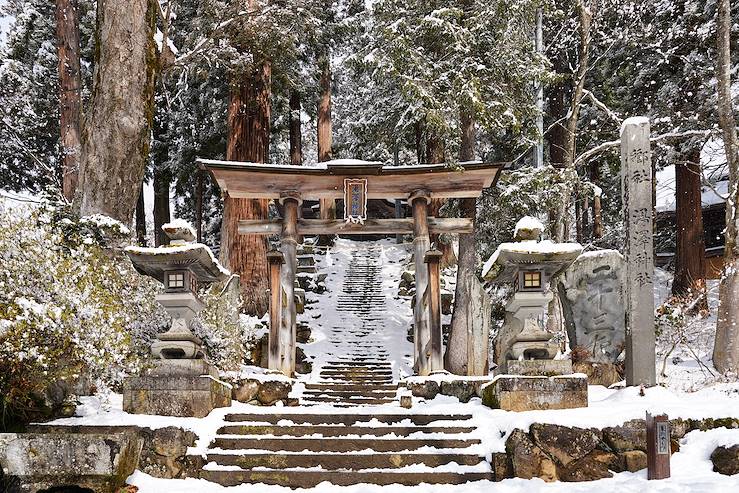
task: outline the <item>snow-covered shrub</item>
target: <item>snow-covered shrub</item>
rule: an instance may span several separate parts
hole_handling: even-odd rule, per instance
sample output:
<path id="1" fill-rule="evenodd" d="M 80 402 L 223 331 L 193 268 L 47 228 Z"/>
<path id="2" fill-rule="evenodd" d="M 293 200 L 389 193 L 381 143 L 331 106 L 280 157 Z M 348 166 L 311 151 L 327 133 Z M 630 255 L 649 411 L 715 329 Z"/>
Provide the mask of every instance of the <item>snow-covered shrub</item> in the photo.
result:
<path id="1" fill-rule="evenodd" d="M 125 226 L 95 217 L 76 220 L 61 210 L 48 205 L 22 215 L 0 207 L 0 410 L 2 421 L 31 418 L 54 410 L 48 408 L 57 403 L 45 398 L 49 386 L 61 381 L 74 381 L 83 376 L 96 386 L 117 387 L 126 375 L 140 366 L 142 356 L 148 354 L 148 344 L 167 321 L 166 315 L 153 299 L 158 287 L 154 281 L 137 274 L 126 257 L 110 245 L 128 240 Z"/>

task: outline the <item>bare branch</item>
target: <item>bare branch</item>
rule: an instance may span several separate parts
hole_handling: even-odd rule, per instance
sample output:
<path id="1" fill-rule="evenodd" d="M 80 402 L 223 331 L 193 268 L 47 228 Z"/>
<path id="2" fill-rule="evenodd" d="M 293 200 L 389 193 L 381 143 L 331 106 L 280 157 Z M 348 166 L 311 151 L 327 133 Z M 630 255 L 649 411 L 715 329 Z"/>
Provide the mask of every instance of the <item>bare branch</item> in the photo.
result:
<path id="1" fill-rule="evenodd" d="M 583 96 L 588 98 L 592 101 L 595 106 L 604 112 L 607 116 L 613 120 L 620 126 L 623 121 L 614 111 L 609 108 L 602 102 L 590 91 L 586 89 L 583 89 Z"/>

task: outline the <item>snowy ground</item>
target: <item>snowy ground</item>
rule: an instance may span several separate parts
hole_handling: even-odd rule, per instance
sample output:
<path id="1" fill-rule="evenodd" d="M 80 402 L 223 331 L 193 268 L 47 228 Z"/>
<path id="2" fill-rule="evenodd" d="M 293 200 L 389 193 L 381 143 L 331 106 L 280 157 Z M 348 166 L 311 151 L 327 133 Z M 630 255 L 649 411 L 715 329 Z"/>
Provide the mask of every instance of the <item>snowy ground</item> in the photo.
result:
<path id="1" fill-rule="evenodd" d="M 488 409 L 477 398 L 463 405 L 452 398 L 441 396 L 429 402 L 417 402 L 411 410 L 403 410 L 395 403 L 375 408 L 346 409 L 341 412 L 365 412 L 369 409 L 384 413 L 471 413 L 482 443 L 474 448 L 481 456 L 503 451 L 506 437 L 515 428 L 527 429 L 534 422 L 598 428 L 619 425 L 630 419 L 644 417 L 646 412 L 668 414 L 670 418 L 739 417 L 739 384 L 724 382 L 711 374 L 710 356 L 714 317 L 697 321 L 691 328 L 689 342 L 675 349 L 668 359 L 663 386 L 646 389 L 641 396 L 638 388 L 608 389 L 598 386 L 589 387 L 589 408 L 557 411 L 510 412 Z M 587 483 L 564 483 L 546 484 L 542 481 L 513 479 L 491 484 L 483 482 L 458 486 L 440 486 L 424 485 L 416 487 L 358 485 L 345 488 L 323 484 L 309 491 L 316 492 L 452 492 L 585 492 L 722 492 L 739 491 L 739 476 L 728 477 L 713 473 L 709 456 L 716 446 L 739 443 L 739 430 L 718 429 L 707 432 L 692 432 L 683 439 L 680 451 L 672 457 L 673 477 L 668 480 L 647 482 L 646 471 L 616 474 L 614 478 Z M 226 413 L 265 413 L 265 408 L 236 403 L 231 408 L 215 410 L 205 419 L 131 415 L 121 411 L 121 397 L 113 394 L 106 408 L 97 398 L 85 398 L 85 404 L 79 411 L 84 417 L 57 420 L 56 424 L 120 425 L 131 424 L 152 427 L 178 426 L 195 431 L 200 438 L 188 453 L 201 454 L 215 435 Z M 412 345 L 405 338 L 411 314 L 408 300 L 397 296 L 398 280 L 407 260 L 408 246 L 385 241 L 381 243 L 383 264 L 382 287 L 386 294 L 388 330 L 379 335 L 388 347 L 396 378 L 410 375 Z M 328 291 L 303 316 L 314 327 L 312 342 L 305 346 L 307 355 L 314 359 L 314 368 L 320 367 L 325 357 L 322 353 L 326 349 L 328 328 L 346 316 L 333 311 L 339 287 L 331 284 L 332 277 L 342 275 L 355 243 L 341 239 L 335 248 L 318 262 L 319 271 L 329 272 Z M 185 493 L 220 491 L 272 493 L 294 491 L 287 488 L 263 485 L 248 485 L 226 488 L 201 480 L 160 480 L 136 471 L 128 480 L 139 487 L 140 493 L 180 492 Z M 655 296 L 659 301 L 665 297 L 669 279 L 660 272 Z M 329 405 L 310 407 L 310 412 L 331 414 L 337 411 Z M 275 413 L 294 412 L 296 408 L 276 408 L 268 410 Z M 716 289 L 711 285 L 711 305 L 715 314 Z M 660 354 L 666 353 L 665 341 L 660 341 Z M 700 366 L 693 357 L 693 352 L 705 367 Z M 658 357 L 658 372 L 663 358 Z M 312 318 L 318 312 L 322 313 L 320 318 Z"/>

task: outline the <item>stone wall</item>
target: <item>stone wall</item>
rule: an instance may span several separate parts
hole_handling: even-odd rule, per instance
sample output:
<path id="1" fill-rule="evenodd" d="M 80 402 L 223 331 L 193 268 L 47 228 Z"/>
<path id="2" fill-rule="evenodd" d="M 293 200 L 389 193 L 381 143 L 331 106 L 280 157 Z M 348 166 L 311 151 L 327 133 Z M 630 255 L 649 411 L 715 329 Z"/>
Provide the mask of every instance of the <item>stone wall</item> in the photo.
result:
<path id="1" fill-rule="evenodd" d="M 492 465 L 496 481 L 514 477 L 526 479 L 540 478 L 546 481 L 566 481 L 570 482 L 589 481 L 612 477 L 612 472 L 635 471 L 647 468 L 646 441 L 646 424 L 644 419 L 634 419 L 619 426 L 600 429 L 589 429 L 537 423 L 531 425 L 527 431 L 516 429 L 507 437 L 505 452 L 492 453 Z M 671 443 L 673 453 L 679 450 L 679 441 L 690 431 L 699 430 L 703 431 L 720 427 L 739 428 L 739 418 L 710 418 L 701 420 L 671 419 Z M 739 447 L 715 452 L 713 457 L 716 471 L 739 471 L 739 465 L 734 460 L 735 455 L 739 461 Z"/>

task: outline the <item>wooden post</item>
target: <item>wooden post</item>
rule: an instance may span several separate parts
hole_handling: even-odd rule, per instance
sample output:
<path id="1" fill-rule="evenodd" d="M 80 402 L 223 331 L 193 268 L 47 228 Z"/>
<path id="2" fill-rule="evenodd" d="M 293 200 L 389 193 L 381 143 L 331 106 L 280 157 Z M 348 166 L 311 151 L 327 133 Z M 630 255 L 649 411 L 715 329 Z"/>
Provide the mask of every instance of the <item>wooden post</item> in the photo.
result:
<path id="1" fill-rule="evenodd" d="M 428 223 L 428 208 L 430 200 L 430 192 L 423 190 L 419 190 L 412 193 L 409 198 L 413 213 L 414 252 L 416 285 L 416 301 L 414 309 L 414 352 L 415 362 L 414 367 L 419 375 L 424 376 L 431 374 L 431 365 L 425 349 L 430 343 L 431 335 L 429 331 L 428 318 L 428 312 L 425 308 L 423 298 L 428 286 L 428 270 L 424 262 L 424 256 L 429 249 L 430 243 Z"/>
<path id="2" fill-rule="evenodd" d="M 648 477 L 649 480 L 665 479 L 670 477 L 671 438 L 669 418 L 665 414 L 653 416 L 648 412 L 646 413 L 647 445 Z"/>
<path id="3" fill-rule="evenodd" d="M 297 242 L 298 232 L 297 228 L 298 214 L 298 209 L 302 201 L 298 194 L 287 192 L 282 194 L 280 201 L 283 206 L 283 218 L 280 249 L 284 256 L 284 261 L 281 277 L 282 290 L 284 294 L 283 315 L 283 320 L 280 337 L 281 345 L 283 350 L 282 371 L 286 376 L 293 376 L 295 370 L 296 350 L 296 308 L 294 294 L 294 289 L 297 267 Z"/>
<path id="4" fill-rule="evenodd" d="M 430 337 L 430 345 L 426 350 L 429 359 L 430 369 L 431 372 L 443 370 L 442 341 L 441 312 L 440 273 L 440 261 L 443 256 L 442 252 L 435 250 L 429 250 L 424 257 L 424 261 L 428 267 L 428 283 L 427 292 L 428 314 Z"/>
<path id="5" fill-rule="evenodd" d="M 280 278 L 281 265 L 284 263 L 284 257 L 282 253 L 276 250 L 272 250 L 267 253 L 267 259 L 269 264 L 270 286 L 270 304 L 269 308 L 270 318 L 270 329 L 268 341 L 268 368 L 272 370 L 281 370 L 282 358 L 280 344 L 280 337 L 282 317 L 282 288 Z"/>

